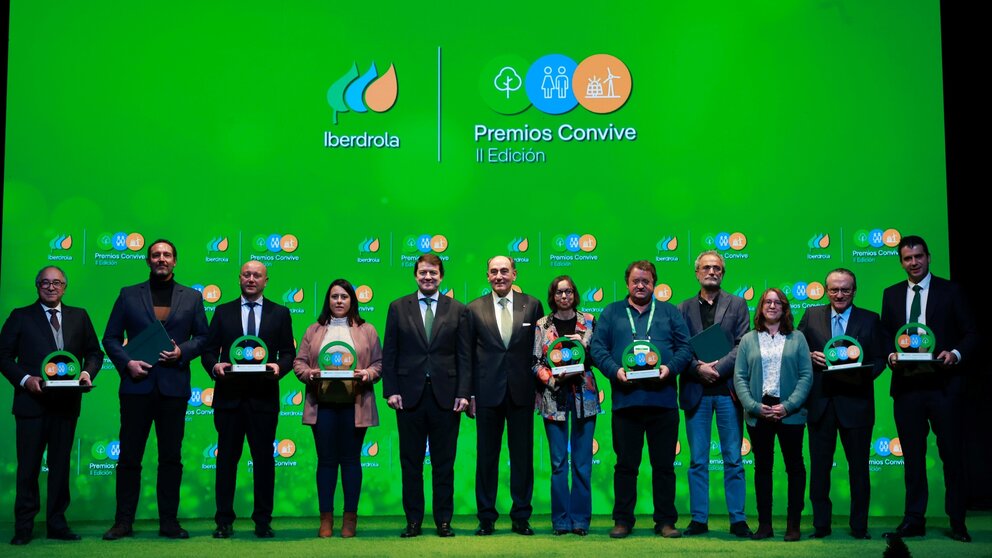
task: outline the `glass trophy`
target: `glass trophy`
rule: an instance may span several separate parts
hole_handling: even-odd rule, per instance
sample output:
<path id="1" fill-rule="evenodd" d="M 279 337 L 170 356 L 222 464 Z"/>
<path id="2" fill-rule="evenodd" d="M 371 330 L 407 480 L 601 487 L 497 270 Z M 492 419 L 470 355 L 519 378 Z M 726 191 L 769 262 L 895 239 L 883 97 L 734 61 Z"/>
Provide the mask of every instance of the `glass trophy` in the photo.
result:
<path id="1" fill-rule="evenodd" d="M 246 335 L 238 338 L 232 343 L 229 355 L 232 363 L 229 372 L 233 374 L 256 374 L 268 372 L 266 363 L 268 356 L 267 346 L 261 338 L 253 335 Z"/>
<path id="2" fill-rule="evenodd" d="M 78 377 L 82 370 L 78 359 L 72 354 L 66 351 L 55 351 L 46 356 L 41 365 L 41 370 L 45 389 L 51 388 L 62 389 L 81 389 L 80 381 Z"/>
<path id="3" fill-rule="evenodd" d="M 861 383 L 862 373 L 871 370 L 872 366 L 863 364 L 864 354 L 863 348 L 857 340 L 847 335 L 839 335 L 828 340 L 823 349 L 826 365 L 825 372 L 832 373 L 832 377 L 851 383 Z"/>
<path id="4" fill-rule="evenodd" d="M 354 348 L 347 343 L 340 341 L 334 341 L 322 346 L 319 356 L 320 379 L 353 380 L 357 362 L 357 355 Z"/>
<path id="5" fill-rule="evenodd" d="M 656 378 L 660 377 L 660 352 L 654 345 L 647 341 L 634 341 L 623 351 L 623 367 L 628 380 L 636 380 Z"/>
<path id="6" fill-rule="evenodd" d="M 936 339 L 932 331 L 924 324 L 913 322 L 901 327 L 896 333 L 895 341 L 896 349 L 896 359 L 902 363 L 929 363 L 941 360 L 934 358 L 933 352 L 936 344 Z"/>
<path id="7" fill-rule="evenodd" d="M 547 357 L 547 361 L 553 376 L 559 378 L 570 377 L 584 372 L 586 353 L 580 342 L 564 337 L 560 337 L 552 342 L 548 349 Z"/>

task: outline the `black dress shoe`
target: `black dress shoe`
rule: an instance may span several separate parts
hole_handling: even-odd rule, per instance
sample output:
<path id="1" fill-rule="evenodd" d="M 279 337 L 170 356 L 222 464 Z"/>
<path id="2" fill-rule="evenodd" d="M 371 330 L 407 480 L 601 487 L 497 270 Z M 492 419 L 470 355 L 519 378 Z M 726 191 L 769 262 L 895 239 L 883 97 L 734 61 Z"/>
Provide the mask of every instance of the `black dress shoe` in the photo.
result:
<path id="1" fill-rule="evenodd" d="M 513 521 L 511 528 L 513 532 L 522 535 L 529 536 L 534 535 L 534 532 L 527 520 L 521 520 L 519 521 Z"/>
<path id="2" fill-rule="evenodd" d="M 808 538 L 820 539 L 828 537 L 832 534 L 832 530 L 829 528 L 814 528 L 814 532 Z"/>
<path id="3" fill-rule="evenodd" d="M 582 528 L 573 528 L 571 532 L 579 536 L 583 537 L 588 535 L 588 529 Z"/>
<path id="4" fill-rule="evenodd" d="M 490 521 L 480 521 L 479 525 L 476 531 L 475 530 L 475 535 L 480 536 L 486 536 L 493 535 L 494 531 L 494 522 Z"/>
<path id="5" fill-rule="evenodd" d="M 257 538 L 274 538 L 275 534 L 270 525 L 266 524 L 261 525 L 256 525 L 254 532 Z"/>
<path id="6" fill-rule="evenodd" d="M 860 540 L 871 540 L 872 538 L 870 534 L 867 530 L 863 529 L 852 529 L 850 535 L 851 533 L 852 538 Z"/>
<path id="7" fill-rule="evenodd" d="M 189 534 L 187 530 L 183 529 L 178 522 L 170 523 L 171 524 L 160 525 L 159 536 L 176 540 L 189 538 Z"/>
<path id="8" fill-rule="evenodd" d="M 422 528 L 420 523 L 407 523 L 406 527 L 400 534 L 400 538 L 409 538 L 416 537 L 422 534 Z"/>
<path id="9" fill-rule="evenodd" d="M 895 531 L 883 533 L 883 538 L 903 538 L 925 536 L 926 532 L 925 526 L 909 524 L 904 522 L 897 527 Z"/>
<path id="10" fill-rule="evenodd" d="M 699 535 L 707 533 L 709 531 L 707 523 L 698 522 L 693 520 L 688 524 L 686 528 L 682 531 L 684 535 L 689 536 Z"/>
<path id="11" fill-rule="evenodd" d="M 234 532 L 232 524 L 218 524 L 216 528 L 212 534 L 212 537 L 216 539 L 227 539 L 233 536 Z"/>
<path id="12" fill-rule="evenodd" d="M 11 539 L 10 544 L 15 546 L 19 546 L 26 545 L 30 543 L 32 539 L 32 532 L 28 530 L 16 530 L 13 538 Z"/>
<path id="13" fill-rule="evenodd" d="M 437 535 L 444 538 L 456 536 L 452 528 L 450 522 L 441 522 L 437 527 Z"/>
<path id="14" fill-rule="evenodd" d="M 735 522 L 730 525 L 730 533 L 734 535 L 739 538 L 750 538 L 753 534 L 753 533 L 746 521 L 738 521 L 740 522 Z"/>
<path id="15" fill-rule="evenodd" d="M 949 538 L 956 541 L 968 543 L 972 542 L 972 539 L 966 528 L 960 527 L 951 530 L 948 534 Z"/>
<path id="16" fill-rule="evenodd" d="M 553 535 L 557 536 L 561 536 L 566 535 L 571 533 L 572 531 L 568 529 L 554 529 L 553 531 Z"/>
<path id="17" fill-rule="evenodd" d="M 67 528 L 62 530 L 54 531 L 49 531 L 47 534 L 47 538 L 49 539 L 65 541 L 77 541 L 81 540 L 81 536 L 71 531 L 71 530 Z"/>
<path id="18" fill-rule="evenodd" d="M 117 540 L 124 537 L 129 537 L 133 535 L 132 525 L 127 523 L 116 523 L 107 531 L 106 531 L 102 538 L 108 541 Z"/>

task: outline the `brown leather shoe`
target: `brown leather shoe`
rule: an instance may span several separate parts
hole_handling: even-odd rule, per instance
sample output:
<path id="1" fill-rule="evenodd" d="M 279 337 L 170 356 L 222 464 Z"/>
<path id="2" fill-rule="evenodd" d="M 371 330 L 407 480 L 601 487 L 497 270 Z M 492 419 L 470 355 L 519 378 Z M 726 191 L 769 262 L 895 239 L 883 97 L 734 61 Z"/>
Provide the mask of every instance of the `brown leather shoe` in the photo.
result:
<path id="1" fill-rule="evenodd" d="M 655 529 L 655 533 L 665 538 L 679 538 L 682 536 L 682 532 L 671 524 L 667 524 L 659 525 L 656 524 Z"/>
<path id="2" fill-rule="evenodd" d="M 774 532 L 770 523 L 759 523 L 758 529 L 754 533 L 751 537 L 752 540 L 760 540 L 770 538 L 774 536 Z"/>
<path id="3" fill-rule="evenodd" d="M 628 526 L 620 523 L 616 523 L 613 529 L 609 533 L 609 537 L 617 539 L 626 538 L 630 534 L 632 529 Z"/>
<path id="4" fill-rule="evenodd" d="M 333 512 L 320 512 L 320 524 L 318 532 L 318 537 L 323 538 L 328 538 L 333 536 L 333 527 L 334 521 Z"/>
<path id="5" fill-rule="evenodd" d="M 357 518 L 357 512 L 344 512 L 341 530 L 341 538 L 350 538 L 356 536 Z"/>
<path id="6" fill-rule="evenodd" d="M 789 542 L 793 542 L 801 540 L 800 521 L 788 520 L 787 525 L 786 531 L 784 537 L 784 541 Z"/>

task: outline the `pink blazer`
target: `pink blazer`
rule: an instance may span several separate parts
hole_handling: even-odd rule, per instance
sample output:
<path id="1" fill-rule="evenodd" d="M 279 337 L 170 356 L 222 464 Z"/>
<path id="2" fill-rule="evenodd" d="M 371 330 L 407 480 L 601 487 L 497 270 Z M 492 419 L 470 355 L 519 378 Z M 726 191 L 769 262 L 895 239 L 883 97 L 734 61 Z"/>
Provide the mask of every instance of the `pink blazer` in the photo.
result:
<path id="1" fill-rule="evenodd" d="M 375 328 L 367 322 L 358 327 L 350 326 L 350 332 L 354 342 L 357 355 L 356 371 L 367 371 L 371 381 L 357 383 L 355 402 L 355 427 L 378 427 L 379 421 L 373 385 L 380 380 L 382 361 L 382 350 L 380 341 Z M 321 345 L 326 333 L 326 326 L 315 323 L 308 328 L 298 349 L 293 368 L 298 378 L 306 385 L 303 424 L 315 425 L 317 416 L 316 383 L 306 380 L 310 373 L 318 369 L 318 358 Z"/>

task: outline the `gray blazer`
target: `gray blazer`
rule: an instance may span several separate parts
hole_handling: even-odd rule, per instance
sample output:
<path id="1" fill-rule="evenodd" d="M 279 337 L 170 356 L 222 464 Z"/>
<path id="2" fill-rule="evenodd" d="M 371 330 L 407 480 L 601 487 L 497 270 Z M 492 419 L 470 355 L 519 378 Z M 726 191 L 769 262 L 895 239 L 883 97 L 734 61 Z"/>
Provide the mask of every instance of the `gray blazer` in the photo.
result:
<path id="1" fill-rule="evenodd" d="M 805 424 L 807 415 L 805 403 L 812 384 L 812 369 L 808 345 L 801 331 L 795 330 L 786 336 L 782 359 L 780 382 L 780 393 L 782 402 L 788 414 L 782 421 L 785 424 Z M 748 425 L 756 426 L 760 413 L 763 383 L 763 371 L 757 330 L 752 330 L 743 337 L 738 348 L 738 356 L 735 367 L 734 387 L 745 413 L 745 419 Z"/>
<path id="2" fill-rule="evenodd" d="M 732 347 L 729 353 L 720 358 L 715 367 L 723 380 L 734 373 L 739 343 L 750 327 L 750 314 L 745 300 L 721 289 L 714 317 L 714 323 L 718 324 Z M 679 407 L 689 412 L 698 406 L 703 394 L 703 386 L 696 370 L 699 362 L 695 357 L 685 372 L 679 375 Z M 679 304 L 678 308 L 687 324 L 690 336 L 696 336 L 703 330 L 697 294 Z M 728 385 L 733 390 L 733 384 Z"/>

